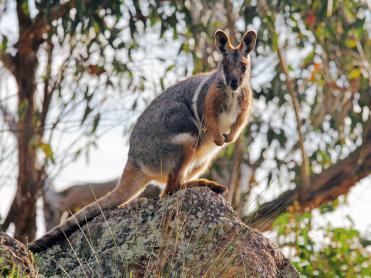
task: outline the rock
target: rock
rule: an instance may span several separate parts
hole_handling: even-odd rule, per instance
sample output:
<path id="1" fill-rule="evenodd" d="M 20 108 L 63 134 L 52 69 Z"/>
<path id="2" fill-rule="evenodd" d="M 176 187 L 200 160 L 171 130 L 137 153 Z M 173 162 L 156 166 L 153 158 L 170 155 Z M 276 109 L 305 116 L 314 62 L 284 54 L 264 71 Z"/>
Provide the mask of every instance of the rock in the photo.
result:
<path id="1" fill-rule="evenodd" d="M 23 244 L 16 240 L 11 237 L 5 233 L 0 231 L 0 277 L 36 277 L 37 273 L 33 265 L 33 258 L 31 253 Z"/>
<path id="2" fill-rule="evenodd" d="M 170 197 L 160 200 L 154 200 L 139 198 L 124 207 L 103 212 L 105 217 L 101 215 L 82 226 L 82 230 L 75 231 L 67 240 L 59 242 L 47 249 L 37 254 L 37 264 L 40 273 L 47 277 L 202 277 L 299 277 L 298 273 L 276 246 L 257 231 L 242 223 L 226 200 L 205 187 L 200 187 L 180 191 Z"/>

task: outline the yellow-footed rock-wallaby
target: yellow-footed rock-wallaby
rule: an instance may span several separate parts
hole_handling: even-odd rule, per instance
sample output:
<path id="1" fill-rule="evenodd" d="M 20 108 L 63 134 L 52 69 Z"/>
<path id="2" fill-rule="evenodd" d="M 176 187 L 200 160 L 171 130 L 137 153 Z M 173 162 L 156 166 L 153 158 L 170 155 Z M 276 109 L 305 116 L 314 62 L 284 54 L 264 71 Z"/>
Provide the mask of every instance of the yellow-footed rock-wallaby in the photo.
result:
<path id="1" fill-rule="evenodd" d="M 121 178 L 116 188 L 105 196 L 87 206 L 40 238 L 29 245 L 29 249 L 36 252 L 46 248 L 56 241 L 71 233 L 81 224 L 99 214 L 103 210 L 116 207 L 135 198 L 145 187 L 152 180 L 166 184 L 162 196 L 173 193 L 181 188 L 203 185 L 210 187 L 214 192 L 223 193 L 227 188 L 214 182 L 204 179 L 197 179 L 201 174 L 207 170 L 215 157 L 226 144 L 234 141 L 238 136 L 246 124 L 249 114 L 252 98 L 252 93 L 249 82 L 250 70 L 250 53 L 254 49 L 256 41 L 256 35 L 255 31 L 249 31 L 244 34 L 240 43 L 236 47 L 232 45 L 227 34 L 220 30 L 215 33 L 215 44 L 222 57 L 214 71 L 193 76 L 174 85 L 155 98 L 138 119 L 131 134 L 128 159 Z"/>

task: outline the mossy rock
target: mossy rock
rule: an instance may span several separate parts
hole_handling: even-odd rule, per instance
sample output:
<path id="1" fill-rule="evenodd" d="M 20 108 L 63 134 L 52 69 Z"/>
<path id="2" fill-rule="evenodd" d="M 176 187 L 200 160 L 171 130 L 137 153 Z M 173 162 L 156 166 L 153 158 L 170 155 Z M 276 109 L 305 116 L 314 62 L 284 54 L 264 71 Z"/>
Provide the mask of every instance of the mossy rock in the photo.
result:
<path id="1" fill-rule="evenodd" d="M 159 200 L 153 200 L 140 198 L 135 200 L 126 206 L 104 212 L 105 216 L 100 215 L 82 226 L 82 230 L 75 231 L 67 240 L 59 242 L 47 249 L 39 253 L 37 263 L 40 273 L 48 277 L 96 277 L 238 277 L 300 277 L 295 269 L 272 242 L 257 231 L 243 224 L 226 200 L 221 196 L 216 194 L 207 188 L 199 187 L 180 191 L 169 197 Z"/>

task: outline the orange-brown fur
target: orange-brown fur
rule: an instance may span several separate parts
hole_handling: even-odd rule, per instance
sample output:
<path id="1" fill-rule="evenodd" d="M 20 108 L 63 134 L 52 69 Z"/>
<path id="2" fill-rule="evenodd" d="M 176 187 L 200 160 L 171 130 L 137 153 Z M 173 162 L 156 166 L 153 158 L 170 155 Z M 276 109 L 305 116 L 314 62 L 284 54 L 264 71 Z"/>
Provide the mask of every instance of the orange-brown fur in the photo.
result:
<path id="1" fill-rule="evenodd" d="M 219 104 L 222 100 L 223 96 L 217 91 L 216 84 L 213 84 L 209 90 L 206 96 L 205 101 L 205 122 L 206 132 L 211 135 L 214 139 L 215 144 L 221 146 L 225 143 L 229 143 L 235 140 L 238 136 L 245 125 L 247 121 L 250 109 L 251 103 L 251 92 L 249 87 L 243 88 L 241 93 L 243 94 L 242 102 L 240 105 L 241 110 L 236 120 L 233 124 L 229 133 L 225 136 L 220 132 L 220 128 L 218 123 L 217 110 Z"/>
<path id="2" fill-rule="evenodd" d="M 231 127 L 230 133 L 225 136 L 225 143 L 229 143 L 236 140 L 242 130 L 245 126 L 247 122 L 249 113 L 250 112 L 251 102 L 251 92 L 243 92 L 243 97 L 241 105 L 241 110 L 236 120 Z M 246 88 L 243 90 L 251 90 L 250 88 Z"/>
<path id="3" fill-rule="evenodd" d="M 218 104 L 221 100 L 222 96 L 218 93 L 217 88 L 215 82 L 210 88 L 206 96 L 205 101 L 205 121 L 206 133 L 212 136 L 216 145 L 221 146 L 224 144 L 224 138 L 220 131 L 219 125 L 218 124 L 218 120 L 216 108 L 218 107 Z"/>

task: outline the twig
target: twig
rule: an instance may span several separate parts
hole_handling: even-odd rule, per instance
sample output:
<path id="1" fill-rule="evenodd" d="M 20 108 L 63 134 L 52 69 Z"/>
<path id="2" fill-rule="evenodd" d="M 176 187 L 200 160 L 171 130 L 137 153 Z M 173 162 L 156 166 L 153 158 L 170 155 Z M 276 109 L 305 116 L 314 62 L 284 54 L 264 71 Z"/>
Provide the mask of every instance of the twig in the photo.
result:
<path id="1" fill-rule="evenodd" d="M 300 117 L 301 112 L 300 105 L 298 99 L 297 93 L 294 87 L 293 81 L 289 73 L 289 71 L 279 45 L 277 43 L 277 50 L 276 50 L 281 68 L 285 75 L 286 79 L 286 83 L 287 89 L 291 97 L 294 109 L 296 121 L 296 127 L 299 141 L 298 142 L 302 157 L 301 174 L 304 189 L 307 190 L 310 185 L 310 175 L 309 160 L 305 149 L 304 142 L 304 137 L 301 130 L 301 115 Z"/>
<path id="2" fill-rule="evenodd" d="M 304 142 L 304 138 L 301 129 L 301 111 L 297 93 L 294 86 L 294 82 L 290 75 L 286 62 L 282 54 L 281 49 L 277 40 L 277 48 L 276 50 L 279 61 L 280 66 L 286 78 L 285 82 L 286 82 L 287 89 L 291 97 L 294 109 L 296 121 L 296 126 L 298 137 L 298 141 L 299 147 L 301 151 L 302 160 L 301 171 L 301 177 L 303 182 L 302 189 L 304 189 L 304 192 L 309 190 L 310 184 L 310 175 L 309 160 L 305 149 Z M 262 11 L 263 15 L 268 15 L 268 7 L 266 2 L 267 1 L 263 0 L 259 2 L 259 6 Z M 269 15 L 274 18 L 272 20 L 273 23 L 269 25 L 270 30 L 275 36 L 273 37 L 278 38 L 278 35 L 273 25 L 275 21 L 274 12 Z"/>
<path id="3" fill-rule="evenodd" d="M 15 73 L 14 61 L 14 57 L 7 53 L 0 53 L 0 60 L 4 66 L 8 71 L 14 75 Z"/>

